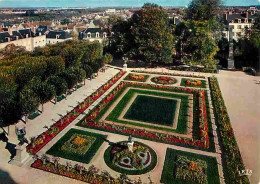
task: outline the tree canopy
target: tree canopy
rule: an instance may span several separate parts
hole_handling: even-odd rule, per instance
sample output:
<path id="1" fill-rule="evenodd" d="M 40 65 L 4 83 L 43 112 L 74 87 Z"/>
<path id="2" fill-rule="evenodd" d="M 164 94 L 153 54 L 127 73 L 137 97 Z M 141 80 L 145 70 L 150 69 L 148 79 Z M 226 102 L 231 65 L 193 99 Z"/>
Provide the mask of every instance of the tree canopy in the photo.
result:
<path id="1" fill-rule="evenodd" d="M 73 88 L 76 84 L 84 80 L 87 76 L 91 76 L 93 72 L 97 72 L 103 65 L 106 58 L 112 59 L 108 56 L 103 56 L 103 52 L 102 45 L 96 42 L 92 43 L 84 41 L 71 41 L 50 45 L 40 48 L 36 48 L 34 52 L 20 52 L 19 56 L 17 53 L 9 54 L 0 60 L 0 123 L 3 125 L 8 125 L 17 122 L 22 116 L 26 116 L 38 109 L 39 104 L 47 102 L 55 96 L 61 95 L 69 89 Z"/>

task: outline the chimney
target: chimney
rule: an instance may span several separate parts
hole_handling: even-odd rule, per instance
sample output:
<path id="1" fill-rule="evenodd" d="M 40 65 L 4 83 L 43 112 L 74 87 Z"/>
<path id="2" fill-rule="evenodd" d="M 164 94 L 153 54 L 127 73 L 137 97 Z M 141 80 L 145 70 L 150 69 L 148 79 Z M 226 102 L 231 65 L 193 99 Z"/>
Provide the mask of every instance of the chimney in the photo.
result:
<path id="1" fill-rule="evenodd" d="M 36 27 L 33 27 L 32 30 L 33 33 L 36 34 Z"/>
<path id="2" fill-rule="evenodd" d="M 248 10 L 246 13 L 246 19 L 248 19 Z"/>
<path id="3" fill-rule="evenodd" d="M 8 30 L 9 35 L 11 35 L 12 37 L 13 33 L 12 35 L 13 31 L 12 27 L 9 27 Z"/>
<path id="4" fill-rule="evenodd" d="M 224 18 L 227 22 L 228 14 L 229 13 L 225 13 L 224 16 Z"/>

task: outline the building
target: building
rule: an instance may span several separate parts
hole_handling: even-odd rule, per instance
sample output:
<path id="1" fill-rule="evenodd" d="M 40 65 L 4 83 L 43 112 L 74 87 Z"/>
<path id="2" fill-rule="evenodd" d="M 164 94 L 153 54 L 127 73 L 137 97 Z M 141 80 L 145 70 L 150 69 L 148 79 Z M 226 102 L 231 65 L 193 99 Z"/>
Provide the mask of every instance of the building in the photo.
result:
<path id="1" fill-rule="evenodd" d="M 248 28 L 250 29 L 253 25 L 255 20 L 255 16 L 247 11 L 242 13 L 237 13 L 233 14 L 232 11 L 229 11 L 224 14 L 224 22 L 226 26 L 225 32 L 224 30 L 223 33 L 223 37 L 227 38 L 228 41 L 236 40 L 237 41 L 241 35 L 242 37 L 245 29 Z"/>
<path id="2" fill-rule="evenodd" d="M 6 46 L 10 44 L 14 44 L 16 46 L 20 46 L 25 47 L 25 49 L 29 51 L 33 51 L 36 47 L 42 47 L 46 45 L 46 35 L 41 33 L 42 32 L 37 32 L 37 30 L 36 28 L 32 29 L 21 29 L 15 30 L 11 27 L 10 27 L 5 31 L 0 33 L 0 49 L 2 49 L 6 47 Z"/>
<path id="3" fill-rule="evenodd" d="M 47 33 L 46 38 L 46 43 L 49 44 L 54 44 L 62 42 L 69 40 L 72 40 L 72 36 L 69 32 L 61 30 L 51 30 Z"/>
<path id="4" fill-rule="evenodd" d="M 84 30 L 79 33 L 79 39 L 82 40 L 87 40 L 91 42 L 95 41 L 99 41 L 97 42 L 102 43 L 107 37 L 107 32 L 101 29 L 102 28 L 97 28 L 93 23 L 93 21 L 92 21 L 87 29 Z"/>

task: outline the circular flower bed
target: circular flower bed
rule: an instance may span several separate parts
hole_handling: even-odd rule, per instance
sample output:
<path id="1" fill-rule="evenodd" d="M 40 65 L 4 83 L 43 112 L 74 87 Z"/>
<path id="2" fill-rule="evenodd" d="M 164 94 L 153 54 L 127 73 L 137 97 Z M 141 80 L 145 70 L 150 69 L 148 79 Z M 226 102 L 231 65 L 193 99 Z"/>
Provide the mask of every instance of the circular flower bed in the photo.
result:
<path id="1" fill-rule="evenodd" d="M 174 84 L 178 81 L 174 78 L 172 77 L 160 76 L 158 77 L 154 77 L 150 80 L 153 82 L 157 84 L 169 85 Z"/>
<path id="2" fill-rule="evenodd" d="M 157 162 L 157 157 L 155 153 L 151 148 L 146 145 L 139 142 L 134 142 L 133 149 L 132 153 L 128 148 L 127 143 L 129 143 L 125 141 L 123 142 L 119 142 L 111 146 L 105 151 L 104 158 L 107 165 L 112 169 L 118 172 L 123 173 L 130 175 L 138 175 L 146 173 L 152 170 L 155 166 Z"/>

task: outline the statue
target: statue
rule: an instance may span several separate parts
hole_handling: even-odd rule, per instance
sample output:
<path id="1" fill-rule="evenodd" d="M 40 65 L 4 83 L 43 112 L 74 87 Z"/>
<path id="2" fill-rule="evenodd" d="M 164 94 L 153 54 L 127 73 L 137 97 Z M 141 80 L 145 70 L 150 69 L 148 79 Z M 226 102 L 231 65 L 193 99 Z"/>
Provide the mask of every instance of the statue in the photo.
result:
<path id="1" fill-rule="evenodd" d="M 127 69 L 127 62 L 128 58 L 126 57 L 124 57 L 122 58 L 124 62 L 123 66 L 123 70 L 126 71 Z"/>
<path id="2" fill-rule="evenodd" d="M 133 136 L 129 135 L 128 140 L 127 147 L 128 145 L 128 150 L 131 152 L 133 152 L 134 141 L 132 141 L 132 137 Z"/>
<path id="3" fill-rule="evenodd" d="M 18 126 L 15 126 L 15 132 L 19 141 L 18 145 L 22 146 L 25 142 L 26 143 L 28 144 L 28 141 L 26 137 L 25 139 L 26 131 L 25 126 L 23 126 L 23 127 L 19 129 Z"/>

